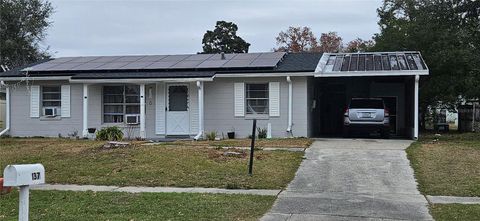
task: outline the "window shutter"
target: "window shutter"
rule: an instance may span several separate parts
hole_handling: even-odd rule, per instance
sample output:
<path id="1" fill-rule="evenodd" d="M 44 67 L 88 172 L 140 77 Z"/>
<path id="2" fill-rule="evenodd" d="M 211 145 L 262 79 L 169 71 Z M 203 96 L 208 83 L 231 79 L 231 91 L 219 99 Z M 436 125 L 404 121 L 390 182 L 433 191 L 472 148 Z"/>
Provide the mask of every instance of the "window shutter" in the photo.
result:
<path id="1" fill-rule="evenodd" d="M 32 85 L 30 88 L 30 117 L 33 118 L 38 118 L 40 115 L 40 86 L 36 85 Z"/>
<path id="2" fill-rule="evenodd" d="M 270 82 L 269 85 L 269 115 L 273 117 L 277 117 L 280 116 L 280 83 L 278 82 Z"/>
<path id="3" fill-rule="evenodd" d="M 244 83 L 234 83 L 234 113 L 235 117 L 243 117 L 245 114 L 245 88 Z"/>
<path id="4" fill-rule="evenodd" d="M 156 86 L 156 106 L 155 111 L 156 115 L 155 128 L 156 134 L 165 134 L 165 84 L 163 83 L 157 83 Z"/>
<path id="5" fill-rule="evenodd" d="M 70 95 L 70 85 L 62 85 L 61 88 L 61 117 L 70 117 Z"/>

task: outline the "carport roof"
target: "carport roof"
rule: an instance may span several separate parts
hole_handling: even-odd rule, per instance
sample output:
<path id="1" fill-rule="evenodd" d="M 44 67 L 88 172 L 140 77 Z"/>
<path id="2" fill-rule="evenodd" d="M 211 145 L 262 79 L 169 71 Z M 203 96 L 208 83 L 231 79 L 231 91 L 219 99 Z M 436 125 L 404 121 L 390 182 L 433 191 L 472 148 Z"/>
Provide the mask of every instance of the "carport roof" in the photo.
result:
<path id="1" fill-rule="evenodd" d="M 358 76 L 397 76 L 420 75 L 428 75 L 429 71 L 419 51 L 407 51 L 405 52 L 378 52 L 356 53 L 324 53 L 317 66 L 315 73 L 315 77 L 335 77 Z"/>

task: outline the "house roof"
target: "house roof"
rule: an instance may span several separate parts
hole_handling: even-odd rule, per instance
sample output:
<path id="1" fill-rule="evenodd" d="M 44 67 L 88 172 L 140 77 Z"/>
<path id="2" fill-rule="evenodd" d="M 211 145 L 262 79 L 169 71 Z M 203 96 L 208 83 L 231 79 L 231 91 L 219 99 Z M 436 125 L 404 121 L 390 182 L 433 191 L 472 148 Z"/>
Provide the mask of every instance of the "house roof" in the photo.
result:
<path id="1" fill-rule="evenodd" d="M 164 78 L 211 77 L 216 74 L 257 73 L 294 72 L 313 72 L 315 69 L 321 57 L 321 53 L 297 53 L 269 52 L 267 53 L 231 54 L 225 54 L 223 60 L 220 54 L 165 55 L 129 56 L 63 57 L 44 61 L 29 65 L 6 72 L 0 74 L 0 78 L 19 77 L 37 77 L 68 76 L 74 79 L 114 79 L 137 78 Z"/>
<path id="2" fill-rule="evenodd" d="M 377 52 L 355 53 L 324 53 L 315 71 L 315 77 L 334 77 L 357 76 L 385 76 L 408 75 L 428 75 L 429 71 L 419 51 L 405 51 L 403 52 Z"/>

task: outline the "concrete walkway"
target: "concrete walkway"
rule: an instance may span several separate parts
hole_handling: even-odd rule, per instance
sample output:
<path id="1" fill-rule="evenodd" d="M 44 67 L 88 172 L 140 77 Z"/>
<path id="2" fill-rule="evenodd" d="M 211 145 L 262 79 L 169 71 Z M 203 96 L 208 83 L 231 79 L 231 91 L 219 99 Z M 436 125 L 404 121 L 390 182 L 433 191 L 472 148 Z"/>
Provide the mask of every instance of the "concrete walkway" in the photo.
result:
<path id="1" fill-rule="evenodd" d="M 230 189 L 208 188 L 197 188 L 199 187 L 191 188 L 167 187 L 129 187 L 107 186 L 85 185 L 73 185 L 51 184 L 45 184 L 43 185 L 31 186 L 31 189 L 36 190 L 47 190 L 70 191 L 83 191 L 106 192 L 113 192 L 144 193 L 211 193 L 234 194 L 264 195 L 275 196 L 279 194 L 282 190 L 247 189 L 249 190 L 241 189 Z"/>
<path id="2" fill-rule="evenodd" d="M 428 201 L 418 192 L 412 169 L 406 156 L 405 149 L 410 145 L 412 141 L 400 140 L 348 139 L 318 139 L 311 147 L 306 150 L 306 158 L 302 163 L 294 179 L 280 195 L 271 210 L 261 220 L 397 220 L 433 220 L 428 211 Z"/>
<path id="3" fill-rule="evenodd" d="M 480 204 L 480 197 L 467 197 L 447 196 L 430 196 L 428 195 L 426 196 L 429 202 L 433 204 L 450 204 L 454 203 L 461 204 Z"/>

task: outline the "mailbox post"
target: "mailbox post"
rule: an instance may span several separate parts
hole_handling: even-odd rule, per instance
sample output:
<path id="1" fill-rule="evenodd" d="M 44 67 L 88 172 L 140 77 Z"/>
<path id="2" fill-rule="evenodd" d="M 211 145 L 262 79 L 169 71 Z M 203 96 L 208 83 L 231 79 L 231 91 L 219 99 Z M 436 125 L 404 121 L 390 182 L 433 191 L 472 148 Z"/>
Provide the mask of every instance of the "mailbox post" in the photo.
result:
<path id="1" fill-rule="evenodd" d="M 4 170 L 4 186 L 17 187 L 20 189 L 19 194 L 19 221 L 28 221 L 29 217 L 29 186 L 32 185 L 45 184 L 45 170 L 43 164 L 24 164 L 22 165 L 8 165 Z"/>

